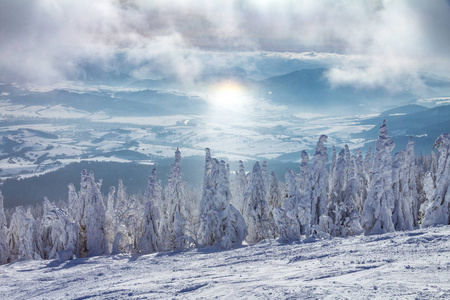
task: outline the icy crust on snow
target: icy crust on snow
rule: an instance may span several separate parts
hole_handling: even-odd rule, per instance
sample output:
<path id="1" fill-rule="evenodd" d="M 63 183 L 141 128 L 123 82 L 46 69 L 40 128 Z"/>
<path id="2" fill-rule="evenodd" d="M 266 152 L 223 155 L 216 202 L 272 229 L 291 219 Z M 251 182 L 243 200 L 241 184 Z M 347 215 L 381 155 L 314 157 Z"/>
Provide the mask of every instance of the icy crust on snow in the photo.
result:
<path id="1" fill-rule="evenodd" d="M 450 299 L 450 225 L 406 232 L 397 232 L 374 236 L 362 236 L 321 240 L 310 239 L 302 243 L 283 244 L 262 242 L 254 246 L 222 251 L 215 247 L 205 247 L 182 252 L 153 254 L 139 256 L 119 255 L 76 259 L 62 263 L 56 261 L 22 261 L 0 266 L 0 299 L 68 299 L 116 299 L 120 298 L 183 299 L 215 298 L 226 299 L 278 299 L 291 298 L 312 299 L 316 298 L 339 299 L 390 299 L 394 298 L 409 299 Z"/>

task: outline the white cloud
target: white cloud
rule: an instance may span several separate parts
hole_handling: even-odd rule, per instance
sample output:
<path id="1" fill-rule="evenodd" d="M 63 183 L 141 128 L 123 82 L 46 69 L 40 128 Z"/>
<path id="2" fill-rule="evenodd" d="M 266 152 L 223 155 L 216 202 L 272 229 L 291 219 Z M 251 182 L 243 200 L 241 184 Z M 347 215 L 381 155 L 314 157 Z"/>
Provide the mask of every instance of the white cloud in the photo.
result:
<path id="1" fill-rule="evenodd" d="M 80 61 L 94 62 L 106 68 L 123 68 L 137 76 L 175 76 L 189 83 L 214 68 L 235 66 L 252 62 L 241 51 L 251 51 L 250 54 L 280 52 L 287 59 L 318 61 L 328 64 L 332 67 L 328 77 L 334 84 L 356 84 L 362 86 L 388 85 L 394 88 L 403 84 L 405 80 L 415 83 L 418 79 L 416 73 L 423 70 L 431 70 L 448 76 L 450 36 L 447 31 L 450 26 L 450 7 L 446 1 L 337 1 L 333 0 L 317 1 L 310 0 L 300 1 L 281 0 L 200 1 L 88 0 L 38 0 L 34 1 L 0 1 L 0 79 L 14 81 L 48 82 L 71 78 L 77 74 Z"/>

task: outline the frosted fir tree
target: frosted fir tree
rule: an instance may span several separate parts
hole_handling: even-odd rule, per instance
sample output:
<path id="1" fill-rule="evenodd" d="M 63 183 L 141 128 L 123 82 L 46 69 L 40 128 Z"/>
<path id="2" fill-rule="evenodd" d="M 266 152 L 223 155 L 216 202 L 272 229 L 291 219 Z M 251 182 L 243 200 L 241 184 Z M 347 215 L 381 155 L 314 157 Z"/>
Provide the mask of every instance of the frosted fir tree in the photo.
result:
<path id="1" fill-rule="evenodd" d="M 395 145 L 391 137 L 389 137 L 385 120 L 379 129 L 379 135 L 376 143 L 373 161 L 372 174 L 372 178 L 367 199 L 364 204 L 363 214 L 365 221 L 363 225 L 365 230 L 366 234 L 379 234 L 389 232 L 393 232 L 395 229 L 392 218 L 392 214 L 394 207 L 394 197 L 392 189 L 392 162 L 391 153 Z"/>
<path id="2" fill-rule="evenodd" d="M 346 156 L 350 161 L 347 165 L 348 180 L 345 185 L 345 189 L 343 195 L 342 200 L 336 207 L 336 213 L 334 225 L 334 235 L 339 236 L 350 236 L 362 234 L 364 230 L 361 225 L 361 216 L 357 208 L 356 203 L 359 195 L 358 184 L 355 169 L 355 161 Z"/>
<path id="3" fill-rule="evenodd" d="M 329 184 L 329 191 L 331 192 L 334 182 L 336 165 L 337 161 L 337 158 L 335 146 L 332 146 L 332 155 L 330 167 Z"/>
<path id="4" fill-rule="evenodd" d="M 370 183 L 372 179 L 372 169 L 373 159 L 372 152 L 372 148 L 370 147 L 366 154 L 364 158 L 364 172 L 366 180 L 366 182 Z"/>
<path id="5" fill-rule="evenodd" d="M 327 215 L 328 199 L 329 175 L 327 167 L 328 162 L 328 158 L 327 149 L 324 144 L 326 143 L 327 139 L 327 135 L 321 135 L 318 142 L 316 146 L 316 151 L 314 157 L 314 161 L 311 167 L 312 192 L 311 196 L 312 202 L 311 208 L 312 220 L 312 224 L 319 224 L 319 217 L 322 215 Z"/>
<path id="6" fill-rule="evenodd" d="M 73 222 L 80 224 L 81 220 L 84 219 L 84 203 L 79 202 L 81 201 L 75 187 L 71 182 L 68 186 L 68 213 L 70 217 L 71 217 Z"/>
<path id="7" fill-rule="evenodd" d="M 185 199 L 186 197 L 184 187 L 182 180 L 181 165 L 181 154 L 178 148 L 176 149 L 174 162 L 171 166 L 171 170 L 168 178 L 168 182 L 165 191 L 165 196 L 163 208 L 167 222 L 169 231 L 162 232 L 162 238 L 168 240 L 172 246 L 172 248 L 185 248 L 184 242 L 186 239 L 185 231 L 184 227 L 186 223 L 185 216 Z"/>
<path id="8" fill-rule="evenodd" d="M 106 226 L 108 243 L 108 250 L 112 244 L 113 244 L 116 232 L 116 223 L 115 202 L 115 198 L 116 190 L 114 186 L 111 186 L 108 193 L 107 200 L 106 222 Z"/>
<path id="9" fill-rule="evenodd" d="M 247 189 L 247 184 L 248 184 L 245 170 L 243 162 L 240 159 L 239 164 L 239 170 L 236 174 L 236 189 L 235 187 L 236 192 L 234 195 L 233 199 L 233 203 L 238 210 L 242 213 L 243 212 L 244 202 L 244 196 Z"/>
<path id="10" fill-rule="evenodd" d="M 108 252 L 107 244 L 106 225 L 106 214 L 100 189 L 100 183 L 95 182 L 93 171 L 89 173 L 84 169 L 82 172 L 82 177 L 80 195 L 80 201 L 85 204 L 85 222 L 80 223 L 82 228 L 85 223 L 85 232 L 86 242 L 84 252 L 89 256 L 93 256 L 105 254 Z"/>
<path id="11" fill-rule="evenodd" d="M 123 221 L 126 217 L 126 213 L 128 209 L 129 205 L 129 199 L 126 192 L 126 187 L 123 183 L 123 179 L 119 179 L 118 182 L 117 191 L 115 201 L 112 201 L 115 203 L 114 208 L 114 212 L 116 220 L 116 223 L 119 223 Z"/>
<path id="12" fill-rule="evenodd" d="M 423 204 L 425 206 L 422 210 L 425 212 L 421 226 L 426 227 L 439 224 L 450 225 L 450 216 L 449 212 L 450 208 L 450 133 L 444 133 L 435 141 L 434 146 L 438 148 L 439 154 L 437 162 L 436 179 L 436 187 L 430 201 Z"/>
<path id="13" fill-rule="evenodd" d="M 201 245 L 216 245 L 225 248 L 230 248 L 240 246 L 247 234 L 247 230 L 244 219 L 237 209 L 230 203 L 231 199 L 231 195 L 228 178 L 226 174 L 226 170 L 225 163 L 212 158 L 210 154 L 210 150 L 207 147 L 205 161 L 205 170 L 203 182 L 202 198 L 200 204 L 200 213 L 198 235 L 198 240 Z"/>
<path id="14" fill-rule="evenodd" d="M 159 219 L 160 221 L 159 211 L 156 205 L 162 204 L 161 195 L 162 189 L 159 181 L 157 181 L 156 176 L 157 171 L 155 166 L 152 171 L 149 177 L 148 181 L 148 185 L 144 195 L 145 208 L 143 222 L 143 234 L 139 242 L 139 249 L 144 253 L 149 253 L 158 251 L 159 235 Z"/>
<path id="15" fill-rule="evenodd" d="M 0 192 L 0 264 L 4 264 L 8 262 L 10 258 L 10 251 L 9 246 L 7 240 L 8 233 L 7 222 L 6 217 L 4 211 L 3 196 L 1 190 Z"/>
<path id="16" fill-rule="evenodd" d="M 301 233 L 307 237 L 311 236 L 310 235 L 310 231 L 312 219 L 311 210 L 312 201 L 311 200 L 312 189 L 311 176 L 311 172 L 309 162 L 309 156 L 307 152 L 303 150 L 301 154 L 301 159 L 299 179 L 299 188 L 301 197 L 299 204 L 299 213 L 301 225 Z"/>
<path id="17" fill-rule="evenodd" d="M 267 161 L 264 161 L 261 166 L 261 170 L 263 181 L 265 194 L 267 198 L 268 192 L 268 174 L 267 165 Z"/>
<path id="18" fill-rule="evenodd" d="M 221 239 L 221 233 L 218 227 L 220 226 L 219 213 L 216 208 L 220 204 L 215 202 L 218 190 L 217 183 L 218 185 L 218 161 L 212 159 L 210 152 L 210 148 L 205 148 L 205 168 L 203 181 L 202 196 L 200 204 L 200 225 L 198 234 L 199 238 L 199 243 L 205 245 L 212 245 L 220 243 Z"/>
<path id="19" fill-rule="evenodd" d="M 141 238 L 142 234 L 143 207 L 134 195 L 130 196 L 126 194 L 126 187 L 121 179 L 118 179 L 117 197 L 114 197 L 115 192 L 115 188 L 111 187 L 108 196 L 108 209 L 106 213 L 107 236 L 108 244 L 108 250 L 111 245 L 113 249 L 112 253 L 114 254 L 126 252 L 130 253 L 138 250 L 139 239 Z"/>
<path id="20" fill-rule="evenodd" d="M 11 261 L 14 261 L 18 259 L 37 259 L 41 258 L 39 254 L 40 250 L 40 240 L 38 237 L 38 226 L 30 210 L 25 211 L 24 207 L 18 206 L 15 210 L 11 218 L 10 226 L 8 236 L 9 247 L 11 251 Z"/>
<path id="21" fill-rule="evenodd" d="M 44 212 L 43 217 L 41 221 L 40 232 L 40 237 L 42 241 L 42 251 L 41 256 L 45 259 L 51 259 L 56 258 L 59 251 L 66 250 L 68 242 L 67 227 L 70 222 L 69 216 L 65 210 L 61 208 L 58 208 L 45 197 L 44 200 Z"/>
<path id="22" fill-rule="evenodd" d="M 355 203 L 355 204 L 359 212 L 361 213 L 363 209 L 365 199 L 367 198 L 368 190 L 368 185 L 369 183 L 365 174 L 364 167 L 364 159 L 359 148 L 356 151 L 356 156 L 354 160 L 355 164 L 355 173 L 358 189 L 357 187 L 358 193 L 357 197 Z"/>
<path id="23" fill-rule="evenodd" d="M 259 162 L 256 162 L 253 168 L 251 177 L 245 197 L 244 218 L 246 222 L 248 231 L 248 235 L 246 239 L 249 243 L 256 243 L 270 236 L 269 208 L 266 199 L 266 186 L 261 167 L 259 166 Z"/>
<path id="24" fill-rule="evenodd" d="M 273 220 L 273 216 L 272 212 L 275 207 L 278 207 L 282 205 L 282 196 L 279 187 L 279 182 L 276 177 L 274 172 L 272 171 L 270 174 L 269 182 L 268 197 L 269 217 Z"/>
<path id="25" fill-rule="evenodd" d="M 405 150 L 395 155 L 393 163 L 393 171 L 392 175 L 393 181 L 393 190 L 395 198 L 393 216 L 393 220 L 396 230 L 411 230 L 417 225 L 418 219 L 418 198 L 416 182 L 416 174 L 414 150 L 414 143 L 411 138 Z"/>
<path id="26" fill-rule="evenodd" d="M 347 164 L 345 158 L 345 150 L 341 149 L 337 158 L 332 178 L 331 178 L 330 182 L 332 182 L 331 186 L 330 195 L 329 212 L 328 214 L 334 222 L 338 222 L 336 219 L 337 212 L 339 208 L 340 203 L 343 202 L 345 188 L 346 184 L 347 175 Z"/>
<path id="27" fill-rule="evenodd" d="M 288 240 L 292 241 L 296 240 L 300 240 L 301 236 L 301 222 L 299 214 L 299 205 L 301 197 L 300 191 L 297 184 L 297 176 L 295 172 L 289 169 L 286 174 L 287 197 L 284 203 L 283 208 L 278 207 L 274 209 L 273 213 L 275 221 L 277 228 L 277 232 L 281 240 Z"/>
<path id="28" fill-rule="evenodd" d="M 19 249 L 21 241 L 21 231 L 24 226 L 25 218 L 26 218 L 24 209 L 21 205 L 15 208 L 13 215 L 12 214 L 9 226 L 8 234 L 7 238 L 10 251 L 11 255 L 11 261 L 16 261 L 19 257 Z"/>

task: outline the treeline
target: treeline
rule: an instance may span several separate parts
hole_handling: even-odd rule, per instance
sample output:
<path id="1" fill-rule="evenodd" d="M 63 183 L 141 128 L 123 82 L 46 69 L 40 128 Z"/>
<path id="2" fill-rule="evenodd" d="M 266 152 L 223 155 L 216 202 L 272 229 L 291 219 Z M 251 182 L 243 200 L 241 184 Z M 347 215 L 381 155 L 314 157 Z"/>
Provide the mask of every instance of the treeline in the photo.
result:
<path id="1" fill-rule="evenodd" d="M 176 152 L 165 189 L 156 177 L 156 166 L 151 172 L 144 195 L 129 195 L 120 179 L 117 188 L 111 187 L 106 198 L 100 193 L 101 181 L 95 181 L 93 172 L 82 171 L 80 191 L 70 184 L 67 202 L 55 204 L 46 199 L 41 207 L 17 207 L 7 219 L 3 207 L 3 198 L 0 192 L 0 260 L 2 264 L 21 259 L 58 259 L 62 261 L 76 257 L 123 253 L 148 253 L 210 245 L 219 246 L 227 249 L 240 246 L 244 240 L 251 245 L 265 239 L 276 238 L 286 241 L 297 241 L 311 237 L 349 236 L 363 234 L 377 234 L 440 224 L 449 225 L 450 183 L 450 134 L 443 134 L 434 142 L 439 154 L 414 156 L 414 143 L 411 138 L 404 151 L 391 156 L 394 144 L 383 122 L 373 154 L 370 149 L 364 156 L 358 149 L 352 154 L 347 146 L 337 154 L 333 146 L 330 168 L 325 135 L 320 136 L 311 164 L 306 150 L 301 153 L 300 172 L 287 171 L 284 183 L 280 183 L 273 172 L 268 174 L 265 161 L 261 166 L 257 161 L 251 172 L 245 172 L 243 162 L 233 176 L 226 162 L 212 158 L 207 148 L 202 189 L 190 188 L 187 182 L 182 180 L 180 150 Z"/>

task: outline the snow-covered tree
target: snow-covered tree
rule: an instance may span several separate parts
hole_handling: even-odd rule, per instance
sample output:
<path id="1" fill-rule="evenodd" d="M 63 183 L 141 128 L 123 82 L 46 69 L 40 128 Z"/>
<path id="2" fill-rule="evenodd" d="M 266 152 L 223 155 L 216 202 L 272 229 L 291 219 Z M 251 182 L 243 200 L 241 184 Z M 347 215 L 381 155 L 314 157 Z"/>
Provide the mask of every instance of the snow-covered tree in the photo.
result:
<path id="1" fill-rule="evenodd" d="M 247 191 L 245 194 L 244 218 L 246 222 L 248 231 L 247 241 L 250 243 L 256 243 L 270 236 L 269 208 L 266 199 L 266 190 L 265 179 L 261 167 L 259 166 L 259 162 L 256 162 L 253 168 L 250 182 L 249 182 Z"/>
<path id="2" fill-rule="evenodd" d="M 115 193 L 116 191 L 114 186 L 111 186 L 108 193 L 107 200 L 106 222 L 106 226 L 108 243 L 108 250 L 112 244 L 113 244 L 116 232 L 116 224 L 115 201 Z"/>
<path id="3" fill-rule="evenodd" d="M 301 233 L 308 237 L 310 236 L 310 232 L 312 219 L 311 211 L 312 207 L 311 195 L 312 193 L 311 172 L 309 162 L 309 156 L 307 152 L 303 150 L 301 154 L 301 159 L 299 179 L 300 184 L 299 187 L 301 196 L 299 206 L 299 211 L 301 226 Z"/>
<path id="4" fill-rule="evenodd" d="M 355 173 L 357 184 L 357 189 L 358 193 L 355 204 L 359 212 L 361 213 L 363 209 L 364 202 L 367 197 L 368 190 L 368 186 L 369 182 L 368 183 L 367 178 L 364 171 L 364 159 L 359 148 L 356 151 L 356 156 L 354 160 L 355 164 Z"/>
<path id="5" fill-rule="evenodd" d="M 274 172 L 272 171 L 270 174 L 269 184 L 268 195 L 268 199 L 269 215 L 272 220 L 273 216 L 272 212 L 275 207 L 278 207 L 282 205 L 282 196 L 279 187 L 279 183 L 276 177 Z"/>
<path id="6" fill-rule="evenodd" d="M 174 162 L 171 167 L 167 185 L 165 189 L 165 197 L 163 206 L 164 216 L 167 221 L 168 229 L 161 232 L 162 238 L 168 241 L 171 248 L 183 248 L 186 240 L 185 229 L 184 227 L 186 223 L 185 214 L 185 197 L 184 185 L 182 181 L 181 164 L 181 154 L 178 148 L 176 149 Z"/>
<path id="7" fill-rule="evenodd" d="M 95 182 L 93 171 L 89 173 L 84 169 L 82 172 L 82 176 L 80 196 L 80 201 L 85 204 L 85 221 L 80 224 L 82 228 L 85 232 L 86 241 L 85 248 L 81 250 L 89 256 L 101 255 L 108 252 L 107 244 L 105 207 L 104 206 L 102 196 L 100 190 L 100 183 Z M 84 224 L 85 228 L 83 228 Z"/>
<path id="8" fill-rule="evenodd" d="M 376 143 L 373 161 L 372 172 L 372 178 L 369 191 L 368 196 L 364 204 L 363 214 L 365 219 L 363 226 L 367 234 L 375 234 L 389 232 L 393 232 L 395 229 L 392 218 L 392 214 L 394 207 L 394 197 L 392 189 L 392 163 L 391 152 L 393 149 L 395 144 L 391 137 L 389 137 L 387 127 L 384 120 L 379 129 L 379 135 Z"/>
<path id="9" fill-rule="evenodd" d="M 361 216 L 359 211 L 356 205 L 357 200 L 359 196 L 358 183 L 355 170 L 355 160 L 350 158 L 349 156 L 346 156 L 346 159 L 351 159 L 347 166 L 348 181 L 346 182 L 342 200 L 336 208 L 335 227 L 334 235 L 348 236 L 357 235 L 361 234 L 364 231 L 361 225 Z"/>
<path id="10" fill-rule="evenodd" d="M 341 150 L 336 161 L 334 170 L 333 175 L 330 182 L 332 182 L 331 186 L 330 195 L 329 212 L 328 214 L 331 218 L 335 222 L 337 211 L 341 202 L 343 202 L 344 194 L 346 183 L 347 164 L 345 160 L 345 150 L 341 148 Z"/>
<path id="11" fill-rule="evenodd" d="M 3 196 L 1 190 L 0 193 L 0 264 L 4 264 L 8 262 L 10 258 L 10 251 L 9 246 L 7 242 L 7 237 L 8 233 L 7 222 L 6 217 L 4 211 Z"/>
<path id="12" fill-rule="evenodd" d="M 411 230 L 417 225 L 418 217 L 418 198 L 415 175 L 416 175 L 414 148 L 414 143 L 411 138 L 405 150 L 395 155 L 393 163 L 393 171 L 392 175 L 393 179 L 393 189 L 395 201 L 394 203 L 393 220 L 396 230 Z"/>
<path id="13" fill-rule="evenodd" d="M 201 245 L 219 245 L 225 248 L 240 246 L 247 234 L 247 230 L 244 219 L 237 209 L 230 203 L 231 197 L 229 186 L 229 182 L 226 173 L 225 163 L 212 158 L 211 159 L 210 150 L 206 148 L 205 169 L 203 184 L 202 198 L 200 204 L 200 213 L 198 235 L 198 240 Z"/>
<path id="14" fill-rule="evenodd" d="M 156 165 L 152 171 L 149 177 L 148 181 L 148 185 L 144 195 L 145 207 L 143 223 L 143 235 L 140 240 L 139 245 L 140 250 L 145 253 L 149 253 L 153 252 L 158 251 L 159 227 L 159 222 L 160 218 L 158 209 L 155 205 L 155 202 L 157 205 L 161 204 L 161 193 L 162 189 L 160 184 L 156 177 Z"/>
<path id="15" fill-rule="evenodd" d="M 25 209 L 21 206 L 17 206 L 11 218 L 10 226 L 8 234 L 9 247 L 11 250 L 11 261 L 14 261 L 18 259 L 37 259 L 41 258 L 39 254 L 40 250 L 40 240 L 38 237 L 38 225 L 29 208 L 25 213 Z"/>
<path id="16" fill-rule="evenodd" d="M 49 259 L 56 258 L 58 251 L 66 250 L 68 241 L 67 228 L 66 228 L 70 222 L 70 218 L 65 210 L 61 208 L 58 208 L 46 198 L 44 200 L 44 212 L 43 217 L 41 221 L 40 232 L 40 237 L 42 240 L 42 251 L 41 256 L 45 259 Z"/>
<path id="17" fill-rule="evenodd" d="M 370 183 L 372 179 L 372 167 L 373 163 L 372 148 L 370 147 L 366 154 L 364 158 L 364 173 L 366 178 L 366 182 Z"/>
<path id="18" fill-rule="evenodd" d="M 236 174 L 235 189 L 235 194 L 233 194 L 233 203 L 238 210 L 242 213 L 243 212 L 244 196 L 247 190 L 247 178 L 243 162 L 240 159 L 239 164 L 239 170 Z"/>
<path id="19" fill-rule="evenodd" d="M 316 146 L 316 151 L 314 157 L 314 161 L 311 167 L 312 193 L 311 197 L 312 203 L 311 207 L 312 221 L 313 224 L 319 224 L 319 217 L 322 215 L 327 215 L 328 200 L 329 174 L 327 167 L 328 162 L 328 158 L 327 149 L 324 144 L 326 143 L 327 139 L 327 135 L 321 135 L 318 142 Z"/>
<path id="20" fill-rule="evenodd" d="M 267 197 L 268 191 L 268 174 L 267 165 L 267 161 L 264 161 L 261 166 L 261 170 L 263 181 L 264 186 L 264 190 Z"/>
<path id="21" fill-rule="evenodd" d="M 282 240 L 300 240 L 301 234 L 301 222 L 299 214 L 299 205 L 301 197 L 300 191 L 297 184 L 297 177 L 295 172 L 289 169 L 286 174 L 287 198 L 284 203 L 283 208 L 278 207 L 274 209 L 273 213 L 278 234 Z"/>
<path id="22" fill-rule="evenodd" d="M 438 148 L 439 156 L 437 161 L 436 180 L 436 187 L 434 190 L 430 201 L 423 204 L 425 207 L 420 210 L 424 211 L 424 217 L 421 226 L 426 227 L 438 224 L 450 225 L 450 216 L 449 212 L 450 208 L 450 133 L 444 133 L 436 140 L 434 145 Z"/>
<path id="23" fill-rule="evenodd" d="M 335 176 L 335 172 L 337 160 L 337 158 L 335 146 L 332 146 L 332 155 L 330 167 L 329 184 L 329 189 L 330 193 L 331 193 L 334 183 Z"/>

